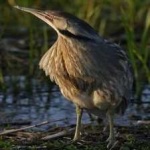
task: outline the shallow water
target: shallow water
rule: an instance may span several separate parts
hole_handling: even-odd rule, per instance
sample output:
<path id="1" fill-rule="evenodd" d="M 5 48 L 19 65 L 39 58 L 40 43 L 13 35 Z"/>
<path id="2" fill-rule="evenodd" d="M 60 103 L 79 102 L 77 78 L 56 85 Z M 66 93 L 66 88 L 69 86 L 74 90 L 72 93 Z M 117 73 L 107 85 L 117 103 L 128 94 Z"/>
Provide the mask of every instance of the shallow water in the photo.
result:
<path id="1" fill-rule="evenodd" d="M 12 78 L 12 77 L 5 77 L 5 81 L 8 88 L 7 92 L 5 94 L 1 92 L 0 95 L 0 116 L 1 114 L 0 123 L 1 125 L 7 123 L 16 123 L 22 122 L 25 124 L 35 124 L 48 120 L 53 122 L 49 124 L 43 127 L 43 129 L 45 129 L 50 126 L 56 125 L 57 126 L 65 126 L 73 124 L 75 124 L 76 121 L 75 108 L 73 104 L 65 99 L 61 94 L 57 86 L 53 86 L 53 88 L 49 88 L 49 87 L 46 83 L 42 83 L 38 80 L 34 79 L 28 82 L 30 82 L 31 91 L 30 92 L 25 90 L 26 78 L 27 77 L 21 76 L 18 77 L 13 77 L 16 81 L 17 78 L 17 85 L 20 89 L 19 88 L 19 93 L 15 94 L 14 95 L 13 87 L 14 89 L 13 84 L 9 81 L 13 79 Z M 115 124 L 118 125 L 129 126 L 135 124 L 137 120 L 143 120 L 150 119 L 150 85 L 146 85 L 142 93 L 142 97 L 141 98 L 142 102 L 141 104 L 133 103 L 130 104 L 124 116 L 117 116 L 115 120 Z M 89 123 L 91 122 L 89 117 L 87 113 L 85 112 L 84 111 L 83 118 L 83 123 Z M 58 121 L 54 122 L 52 121 L 63 119 L 62 121 Z"/>

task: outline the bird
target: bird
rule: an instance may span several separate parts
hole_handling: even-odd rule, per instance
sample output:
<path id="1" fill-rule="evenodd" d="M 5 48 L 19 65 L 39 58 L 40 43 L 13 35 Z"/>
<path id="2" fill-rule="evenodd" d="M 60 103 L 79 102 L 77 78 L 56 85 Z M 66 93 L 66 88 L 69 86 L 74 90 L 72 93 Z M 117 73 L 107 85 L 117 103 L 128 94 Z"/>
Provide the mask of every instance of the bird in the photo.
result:
<path id="1" fill-rule="evenodd" d="M 57 39 L 48 51 L 44 54 L 39 63 L 39 67 L 45 72 L 46 76 L 49 76 L 50 80 L 55 82 L 58 85 L 61 92 L 64 97 L 75 104 L 77 117 L 76 122 L 76 127 L 74 136 L 73 141 L 81 140 L 81 122 L 83 111 L 83 109 L 94 115 L 99 116 L 103 115 L 108 119 L 109 127 L 109 135 L 107 141 L 107 147 L 110 148 L 116 142 L 114 130 L 114 118 L 116 114 L 124 114 L 130 100 L 132 93 L 133 75 L 133 71 L 131 63 L 127 55 L 126 51 L 116 44 L 107 40 L 100 35 L 85 21 L 69 13 L 63 11 L 53 10 L 38 10 L 38 9 L 22 7 L 18 6 L 13 6 L 16 8 L 29 13 L 37 17 L 45 22 L 57 32 Z"/>

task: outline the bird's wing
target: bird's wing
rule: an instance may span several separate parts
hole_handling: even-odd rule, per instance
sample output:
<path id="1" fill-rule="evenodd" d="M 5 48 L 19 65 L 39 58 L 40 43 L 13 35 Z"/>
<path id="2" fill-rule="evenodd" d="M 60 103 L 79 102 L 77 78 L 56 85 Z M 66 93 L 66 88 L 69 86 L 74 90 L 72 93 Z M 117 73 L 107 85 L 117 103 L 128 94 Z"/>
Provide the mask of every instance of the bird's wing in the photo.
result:
<path id="1" fill-rule="evenodd" d="M 89 42 L 91 43 L 85 42 L 81 42 L 81 43 L 73 45 L 72 48 L 70 45 L 70 49 L 65 48 L 64 52 L 63 50 L 63 55 L 65 63 L 66 68 L 69 74 L 70 75 L 79 78 L 91 77 L 94 78 L 102 78 L 100 79 L 106 78 L 109 76 L 118 76 L 120 72 L 121 73 L 125 73 L 124 72 L 126 68 L 127 58 L 125 52 L 118 47 L 119 46 L 109 44 L 101 43 L 95 43 Z"/>
<path id="2" fill-rule="evenodd" d="M 64 58 L 64 62 L 66 67 L 66 69 L 69 75 L 72 79 L 76 80 L 76 83 L 79 88 L 81 87 L 85 90 L 87 88 L 93 89 L 93 87 L 98 88 L 106 83 L 106 87 L 112 85 L 115 89 L 118 85 L 118 90 L 122 91 L 126 91 L 122 88 L 126 88 L 130 83 L 129 84 L 129 79 L 131 72 L 129 67 L 129 63 L 125 52 L 117 45 L 111 44 L 106 41 L 102 42 L 96 43 L 94 42 L 78 42 L 78 44 L 73 45 L 73 47 L 67 50 L 63 51 Z M 124 95 L 124 93 L 121 94 Z"/>

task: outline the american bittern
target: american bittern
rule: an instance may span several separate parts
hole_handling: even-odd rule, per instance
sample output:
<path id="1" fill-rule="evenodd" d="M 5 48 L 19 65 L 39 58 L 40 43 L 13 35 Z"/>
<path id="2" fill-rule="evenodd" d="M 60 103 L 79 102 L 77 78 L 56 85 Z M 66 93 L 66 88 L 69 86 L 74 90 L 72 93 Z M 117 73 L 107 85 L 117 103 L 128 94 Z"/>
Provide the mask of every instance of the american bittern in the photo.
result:
<path id="1" fill-rule="evenodd" d="M 110 131 L 108 141 L 108 147 L 112 146 L 115 142 L 115 138 L 113 129 L 114 125 L 113 120 L 115 113 L 124 112 L 127 106 L 128 101 L 130 98 L 133 79 L 132 70 L 125 51 L 121 49 L 118 45 L 114 44 L 103 39 L 92 27 L 82 20 L 68 13 L 63 12 L 59 11 L 44 11 L 33 9 L 16 6 L 15 7 L 19 9 L 30 13 L 34 15 L 42 20 L 52 27 L 57 32 L 58 36 L 57 40 L 54 44 L 44 55 L 41 60 L 39 64 L 40 68 L 44 70 L 46 75 L 50 77 L 51 80 L 56 82 L 65 98 L 73 102 L 76 106 L 77 120 L 76 125 L 76 129 L 73 141 L 79 140 L 81 137 L 80 133 L 82 112 L 84 108 L 91 113 L 98 116 L 103 113 L 107 115 L 109 121 Z"/>

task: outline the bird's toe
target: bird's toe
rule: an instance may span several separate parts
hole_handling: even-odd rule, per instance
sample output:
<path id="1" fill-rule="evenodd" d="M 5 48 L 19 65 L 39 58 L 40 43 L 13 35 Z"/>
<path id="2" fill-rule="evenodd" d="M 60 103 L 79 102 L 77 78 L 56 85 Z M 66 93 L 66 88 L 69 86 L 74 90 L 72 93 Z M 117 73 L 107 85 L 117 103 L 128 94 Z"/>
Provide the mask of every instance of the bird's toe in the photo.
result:
<path id="1" fill-rule="evenodd" d="M 118 141 L 115 141 L 113 138 L 113 140 L 108 138 L 107 140 L 108 144 L 107 145 L 107 149 L 112 150 L 118 145 Z"/>
<path id="2" fill-rule="evenodd" d="M 73 140 L 74 142 L 77 141 L 81 140 L 81 136 L 82 135 L 78 134 L 74 136 Z"/>

